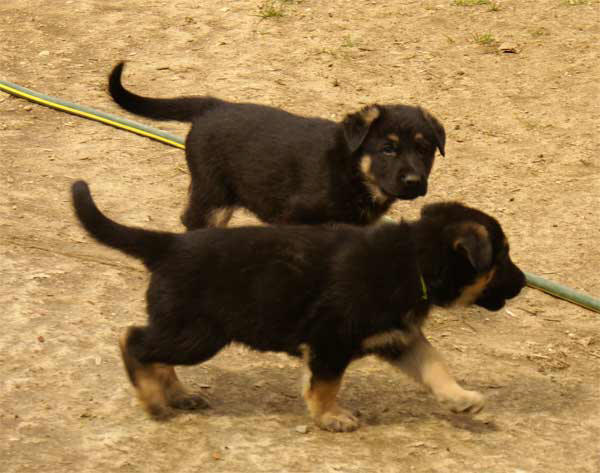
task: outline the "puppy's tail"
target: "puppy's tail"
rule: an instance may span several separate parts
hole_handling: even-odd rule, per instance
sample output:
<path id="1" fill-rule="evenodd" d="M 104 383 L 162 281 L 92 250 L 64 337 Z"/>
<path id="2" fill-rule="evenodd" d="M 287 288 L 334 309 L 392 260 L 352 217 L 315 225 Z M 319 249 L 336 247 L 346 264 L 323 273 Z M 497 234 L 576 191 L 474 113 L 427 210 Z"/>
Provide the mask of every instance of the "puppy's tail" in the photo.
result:
<path id="1" fill-rule="evenodd" d="M 160 261 L 167 252 L 175 239 L 175 234 L 162 232 L 151 231 L 139 228 L 130 227 L 119 224 L 111 220 L 101 213 L 93 201 L 88 185 L 85 181 L 79 180 L 74 183 L 71 188 L 73 205 L 77 217 L 87 232 L 100 243 L 119 250 L 129 255 L 142 260 L 149 269 Z"/>
<path id="2" fill-rule="evenodd" d="M 109 77 L 109 92 L 114 101 L 124 109 L 135 114 L 157 120 L 173 120 L 186 122 L 214 107 L 218 104 L 223 102 L 218 99 L 209 96 L 201 97 L 185 97 L 165 99 L 159 98 L 151 98 L 137 95 L 125 89 L 121 82 L 121 77 L 124 66 L 124 62 L 120 62 L 114 68 Z"/>

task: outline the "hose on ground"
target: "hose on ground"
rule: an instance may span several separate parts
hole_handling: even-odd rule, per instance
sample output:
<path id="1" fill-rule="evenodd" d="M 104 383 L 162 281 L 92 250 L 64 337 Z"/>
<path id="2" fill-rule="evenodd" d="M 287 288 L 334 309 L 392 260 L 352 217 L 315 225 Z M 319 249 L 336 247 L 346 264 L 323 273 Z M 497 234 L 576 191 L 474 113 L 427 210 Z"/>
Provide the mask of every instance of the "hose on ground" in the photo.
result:
<path id="1" fill-rule="evenodd" d="M 7 81 L 0 80 L 0 90 L 15 96 L 27 99 L 33 102 L 107 124 L 134 133 L 147 137 L 178 148 L 185 149 L 185 144 L 182 138 L 159 129 L 147 126 L 140 123 L 87 107 L 42 94 Z M 593 311 L 600 313 L 600 300 L 562 285 L 525 271 L 527 285 L 559 298 Z"/>

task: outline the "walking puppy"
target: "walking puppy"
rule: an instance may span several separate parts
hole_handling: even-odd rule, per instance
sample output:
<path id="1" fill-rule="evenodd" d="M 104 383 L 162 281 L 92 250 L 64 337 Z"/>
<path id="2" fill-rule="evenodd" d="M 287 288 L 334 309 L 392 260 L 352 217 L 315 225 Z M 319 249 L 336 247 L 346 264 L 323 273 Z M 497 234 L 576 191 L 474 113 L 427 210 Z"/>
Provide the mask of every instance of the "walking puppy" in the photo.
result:
<path id="1" fill-rule="evenodd" d="M 120 82 L 124 63 L 119 63 L 109 77 L 109 91 L 114 101 L 129 112 L 157 120 L 189 121 L 193 124 L 186 140 L 186 157 L 191 177 L 189 204 L 181 220 L 188 230 L 209 226 L 226 226 L 236 208 L 245 207 L 267 223 L 308 224 L 339 222 L 363 225 L 372 223 L 385 213 L 396 199 L 413 199 L 426 194 L 428 177 L 433 164 L 436 148 L 444 155 L 445 131 L 440 122 L 422 108 L 403 105 L 370 105 L 355 113 L 347 115 L 341 123 L 319 118 L 298 116 L 276 108 L 254 104 L 228 102 L 211 97 L 185 97 L 169 99 L 157 99 L 138 96 L 126 90 Z"/>
<path id="2" fill-rule="evenodd" d="M 484 405 L 483 395 L 462 389 L 449 373 L 440 355 L 427 341 L 420 329 L 432 305 L 475 304 L 493 311 L 502 308 L 506 299 L 516 296 L 525 284 L 524 274 L 510 261 L 508 243 L 498 222 L 480 211 L 453 202 L 425 206 L 418 221 L 367 227 L 346 226 L 289 226 L 204 229 L 182 234 L 164 233 L 120 225 L 105 217 L 97 208 L 84 181 L 74 183 L 72 193 L 76 215 L 86 230 L 99 242 L 142 260 L 152 274 L 147 294 L 148 326 L 129 328 L 121 340 L 121 350 L 127 373 L 147 411 L 156 418 L 169 414 L 169 407 L 188 409 L 207 405 L 200 396 L 188 394 L 175 375 L 174 365 L 194 365 L 209 359 L 230 342 L 239 342 L 260 351 L 277 351 L 304 358 L 307 377 L 303 393 L 311 416 L 322 429 L 347 432 L 358 427 L 357 418 L 337 405 L 336 397 L 345 369 L 354 360 L 372 353 L 398 367 L 430 389 L 437 399 L 456 412 L 478 412 Z"/>

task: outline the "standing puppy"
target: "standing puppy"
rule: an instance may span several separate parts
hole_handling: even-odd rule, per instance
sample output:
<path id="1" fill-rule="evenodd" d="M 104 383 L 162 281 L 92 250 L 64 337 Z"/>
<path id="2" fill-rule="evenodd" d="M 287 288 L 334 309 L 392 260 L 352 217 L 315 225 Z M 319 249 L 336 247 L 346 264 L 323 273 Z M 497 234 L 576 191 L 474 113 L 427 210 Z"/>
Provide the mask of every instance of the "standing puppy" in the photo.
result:
<path id="1" fill-rule="evenodd" d="M 304 358 L 306 372 L 304 395 L 311 416 L 322 429 L 345 432 L 357 428 L 357 418 L 337 405 L 336 398 L 346 367 L 354 360 L 372 353 L 395 365 L 429 388 L 437 399 L 456 412 L 478 412 L 483 406 L 483 395 L 462 389 L 450 374 L 438 352 L 427 341 L 420 329 L 432 305 L 476 304 L 490 310 L 499 310 L 508 298 L 516 296 L 524 286 L 524 274 L 510 261 L 508 243 L 498 222 L 482 212 L 456 203 L 430 205 L 423 208 L 420 221 L 367 227 L 346 226 L 280 226 L 198 230 L 178 235 L 123 226 L 105 217 L 94 204 L 87 185 L 82 181 L 73 184 L 73 202 L 77 216 L 87 231 L 98 241 L 142 260 L 152 274 L 147 294 L 148 326 L 130 327 L 121 340 L 122 355 L 129 377 L 146 409 L 157 418 L 169 414 L 169 407 L 188 409 L 207 405 L 201 397 L 188 394 L 175 375 L 174 365 L 193 365 L 208 360 L 228 344 L 236 341 L 261 351 L 277 351 Z"/>
<path id="2" fill-rule="evenodd" d="M 440 122 L 422 108 L 403 105 L 370 105 L 358 112 L 348 115 L 339 123 L 319 118 L 298 116 L 276 108 L 254 104 L 228 102 L 211 97 L 185 97 L 170 99 L 158 99 L 139 96 L 127 91 L 121 84 L 122 62 L 113 69 L 109 79 L 109 90 L 113 99 L 127 111 L 156 120 L 191 121 L 192 126 L 186 140 L 186 157 L 191 177 L 189 205 L 181 220 L 188 230 L 209 226 L 225 226 L 236 208 L 245 207 L 265 222 L 310 224 L 340 222 L 362 225 L 374 222 L 398 199 L 410 200 L 426 194 L 428 178 L 437 148 L 444 156 L 445 132 Z"/>

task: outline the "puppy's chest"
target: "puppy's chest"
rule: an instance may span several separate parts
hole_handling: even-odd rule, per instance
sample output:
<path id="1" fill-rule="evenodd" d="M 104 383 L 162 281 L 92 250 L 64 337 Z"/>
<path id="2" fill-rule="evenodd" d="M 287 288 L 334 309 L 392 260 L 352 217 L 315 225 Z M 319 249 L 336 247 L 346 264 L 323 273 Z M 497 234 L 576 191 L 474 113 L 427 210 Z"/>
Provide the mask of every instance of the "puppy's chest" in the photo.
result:
<path id="1" fill-rule="evenodd" d="M 377 221 L 390 207 L 393 201 L 379 202 L 374 200 L 369 192 L 362 187 L 362 182 L 352 192 L 344 195 L 338 195 L 336 200 L 334 201 L 337 212 L 346 216 L 345 220 L 349 223 L 364 225 L 368 225 Z"/>

